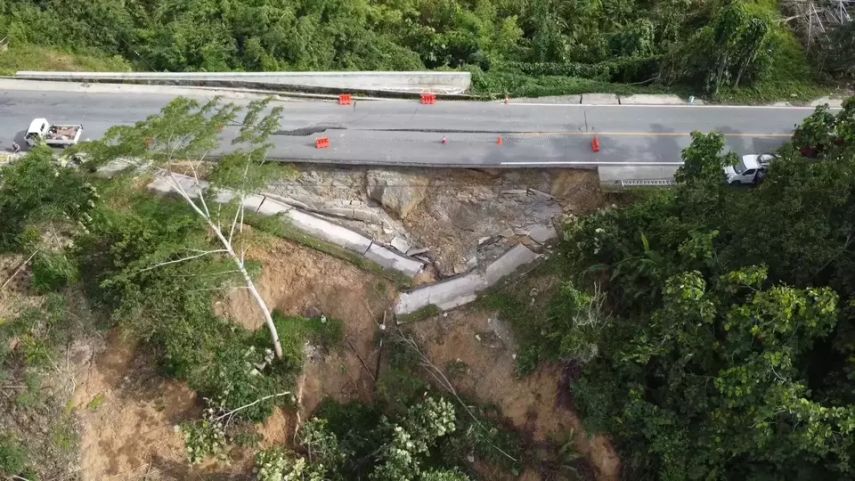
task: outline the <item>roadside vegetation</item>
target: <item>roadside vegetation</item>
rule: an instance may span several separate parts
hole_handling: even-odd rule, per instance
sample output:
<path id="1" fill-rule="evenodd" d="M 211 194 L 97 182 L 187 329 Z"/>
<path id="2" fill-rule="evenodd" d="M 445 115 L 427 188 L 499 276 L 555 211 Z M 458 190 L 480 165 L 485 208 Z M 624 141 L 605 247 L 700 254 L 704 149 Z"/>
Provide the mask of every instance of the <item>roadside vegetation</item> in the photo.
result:
<path id="1" fill-rule="evenodd" d="M 739 160 L 725 152 L 722 135 L 695 133 L 673 190 L 647 192 L 623 207 L 612 207 L 568 225 L 561 249 L 562 263 L 532 274 L 529 285 L 545 278 L 552 279 L 544 307 L 529 301 L 526 288 L 495 292 L 484 301 L 511 322 L 521 343 L 520 372 L 529 372 L 539 363 L 561 361 L 569 375 L 568 389 L 588 428 L 613 436 L 621 453 L 625 479 L 845 479 L 855 470 L 855 387 L 853 291 L 855 179 L 855 99 L 849 99 L 838 114 L 821 107 L 802 124 L 771 166 L 768 178 L 756 188 L 733 188 L 722 182 L 722 168 Z"/>
<path id="2" fill-rule="evenodd" d="M 623 0 L 605 2 L 541 0 L 518 1 L 486 0 L 326 1 L 285 0 L 97 1 L 89 2 L 6 0 L 0 3 L 0 39 L 7 37 L 12 48 L 0 55 L 0 71 L 57 67 L 154 71 L 418 70 L 423 69 L 466 69 L 473 73 L 475 93 L 490 96 L 538 96 L 600 91 L 624 93 L 669 91 L 727 101 L 809 100 L 852 78 L 851 28 L 834 31 L 806 52 L 778 0 L 657 1 Z"/>

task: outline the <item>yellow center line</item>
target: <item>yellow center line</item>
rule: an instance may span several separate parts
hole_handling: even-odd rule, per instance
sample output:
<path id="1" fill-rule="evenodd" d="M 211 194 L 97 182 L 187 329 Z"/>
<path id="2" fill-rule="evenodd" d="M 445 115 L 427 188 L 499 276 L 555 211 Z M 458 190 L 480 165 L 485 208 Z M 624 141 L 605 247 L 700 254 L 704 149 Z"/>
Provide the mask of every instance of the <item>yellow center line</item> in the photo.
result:
<path id="1" fill-rule="evenodd" d="M 625 136 L 646 137 L 680 137 L 689 136 L 692 132 L 639 132 L 625 131 L 613 132 L 605 131 L 593 132 L 571 131 L 555 131 L 553 132 L 534 132 L 512 133 L 508 134 L 508 137 L 533 137 L 556 136 L 593 136 L 595 135 L 603 137 Z M 734 133 L 720 133 L 726 137 L 768 138 L 790 138 L 793 133 L 746 133 L 742 132 Z"/>

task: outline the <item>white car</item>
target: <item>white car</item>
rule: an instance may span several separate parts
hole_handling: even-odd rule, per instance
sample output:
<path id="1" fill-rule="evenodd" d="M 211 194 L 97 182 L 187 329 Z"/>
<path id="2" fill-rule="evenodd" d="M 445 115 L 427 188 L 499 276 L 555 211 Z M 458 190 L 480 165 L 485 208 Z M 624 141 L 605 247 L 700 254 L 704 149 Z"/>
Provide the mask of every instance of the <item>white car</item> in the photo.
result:
<path id="1" fill-rule="evenodd" d="M 729 166 L 725 166 L 723 170 L 728 184 L 735 185 L 756 185 L 767 175 L 769 164 L 777 158 L 775 154 L 766 153 L 764 154 L 754 154 L 744 155 L 736 165 Z"/>

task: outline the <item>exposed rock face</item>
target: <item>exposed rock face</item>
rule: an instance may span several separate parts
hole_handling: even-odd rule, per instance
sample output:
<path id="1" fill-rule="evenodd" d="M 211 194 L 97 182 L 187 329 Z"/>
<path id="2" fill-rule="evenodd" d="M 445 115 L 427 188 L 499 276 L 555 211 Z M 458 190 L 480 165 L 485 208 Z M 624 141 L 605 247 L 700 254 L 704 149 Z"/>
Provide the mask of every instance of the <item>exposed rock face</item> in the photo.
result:
<path id="1" fill-rule="evenodd" d="M 428 190 L 429 180 L 426 176 L 390 171 L 369 170 L 366 174 L 366 184 L 368 196 L 382 205 L 386 210 L 394 213 L 401 219 L 406 219 L 410 212 L 424 200 Z"/>

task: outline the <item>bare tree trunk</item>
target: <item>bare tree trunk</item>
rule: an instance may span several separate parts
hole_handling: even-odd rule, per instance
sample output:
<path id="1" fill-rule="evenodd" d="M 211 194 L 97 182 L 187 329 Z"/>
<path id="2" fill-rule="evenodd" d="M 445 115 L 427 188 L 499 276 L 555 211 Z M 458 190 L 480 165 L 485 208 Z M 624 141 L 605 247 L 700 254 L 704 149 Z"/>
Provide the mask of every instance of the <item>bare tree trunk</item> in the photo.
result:
<path id="1" fill-rule="evenodd" d="M 275 354 L 277 359 L 281 359 L 283 355 L 280 339 L 269 308 L 257 289 L 248 273 L 242 260 L 233 249 L 232 244 L 222 233 L 223 232 L 208 219 L 209 225 L 224 247 L 243 277 L 247 288 L 264 316 L 265 323 L 270 333 L 272 340 Z"/>
<path id="2" fill-rule="evenodd" d="M 168 174 L 177 192 L 193 210 L 197 214 L 204 220 L 220 242 L 226 254 L 230 257 L 242 276 L 246 286 L 264 316 L 265 323 L 271 335 L 276 358 L 281 359 L 283 355 L 280 339 L 269 308 L 257 289 L 247 271 L 242 257 L 237 254 L 233 248 L 232 237 L 235 222 L 237 222 L 238 214 L 242 215 L 244 197 L 240 196 L 241 201 L 230 231 L 229 238 L 224 235 L 221 228 L 212 218 L 208 210 L 203 197 L 204 193 L 199 182 L 196 177 L 196 186 L 199 190 L 199 196 L 204 210 L 196 204 L 171 171 L 167 169 Z"/>

